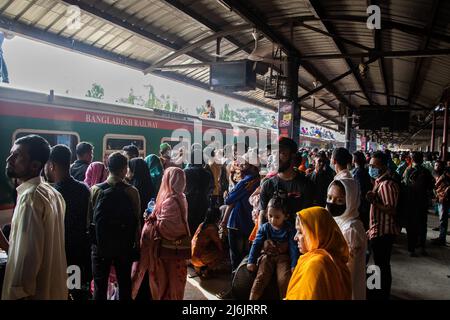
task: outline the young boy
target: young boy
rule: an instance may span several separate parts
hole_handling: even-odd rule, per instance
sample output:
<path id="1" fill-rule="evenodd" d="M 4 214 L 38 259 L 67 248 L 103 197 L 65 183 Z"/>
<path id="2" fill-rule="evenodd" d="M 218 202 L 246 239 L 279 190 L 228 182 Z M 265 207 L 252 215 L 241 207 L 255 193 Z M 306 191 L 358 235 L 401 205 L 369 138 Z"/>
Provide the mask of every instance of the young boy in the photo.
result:
<path id="1" fill-rule="evenodd" d="M 289 215 L 285 200 L 278 197 L 273 197 L 268 204 L 268 222 L 264 223 L 259 229 L 251 248 L 248 260 L 247 269 L 251 272 L 257 271 L 257 275 L 252 287 L 250 295 L 250 300 L 257 300 L 261 298 L 266 287 L 269 283 L 275 271 L 281 300 L 285 297 L 291 274 L 295 267 L 299 256 L 298 248 L 296 242 L 294 241 L 295 229 L 288 221 Z M 264 252 L 258 261 L 262 248 Z"/>

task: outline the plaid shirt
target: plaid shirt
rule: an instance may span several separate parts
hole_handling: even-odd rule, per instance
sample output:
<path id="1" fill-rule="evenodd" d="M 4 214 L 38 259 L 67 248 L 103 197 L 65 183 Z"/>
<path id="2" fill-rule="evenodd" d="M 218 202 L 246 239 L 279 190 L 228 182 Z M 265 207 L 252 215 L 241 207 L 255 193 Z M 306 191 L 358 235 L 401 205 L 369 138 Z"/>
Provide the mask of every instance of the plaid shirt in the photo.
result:
<path id="1" fill-rule="evenodd" d="M 400 233 L 400 229 L 395 220 L 395 216 L 380 210 L 371 203 L 370 210 L 370 227 L 368 231 L 369 239 L 382 236 L 387 234 L 396 235 Z M 376 194 L 377 201 L 384 206 L 388 206 L 396 208 L 397 206 L 399 194 L 399 185 L 391 179 L 389 179 L 389 173 L 385 173 L 384 175 L 375 180 L 374 190 Z"/>

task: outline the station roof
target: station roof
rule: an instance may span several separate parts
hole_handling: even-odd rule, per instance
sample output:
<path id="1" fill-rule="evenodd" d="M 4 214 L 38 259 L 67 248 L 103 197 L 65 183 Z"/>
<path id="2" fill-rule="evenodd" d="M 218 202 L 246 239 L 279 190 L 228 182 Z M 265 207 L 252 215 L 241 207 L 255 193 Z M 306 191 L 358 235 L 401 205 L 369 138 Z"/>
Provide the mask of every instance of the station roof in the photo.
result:
<path id="1" fill-rule="evenodd" d="M 444 88 L 450 84 L 450 27 L 447 20 L 450 15 L 450 1 L 440 0 L 394 1 L 370 0 L 110 0 L 1 0 L 0 5 L 0 27 L 24 36 L 121 64 L 143 71 L 209 90 L 209 65 L 220 59 L 228 61 L 246 59 L 256 46 L 252 34 L 256 28 L 258 36 L 258 54 L 271 59 L 273 47 L 282 48 L 284 55 L 296 56 L 300 61 L 298 93 L 302 107 L 302 119 L 330 128 L 342 130 L 344 123 L 339 111 L 341 104 L 357 111 L 361 105 L 392 105 L 412 111 L 410 132 L 392 137 L 378 133 L 381 138 L 401 140 L 406 139 L 429 124 L 429 113 L 438 104 Z M 278 101 L 264 97 L 264 74 L 257 74 L 257 90 L 242 92 L 219 92 L 268 109 L 277 110 Z M 370 30 L 366 24 L 369 15 L 367 9 L 369 5 L 378 5 L 381 9 L 381 29 Z M 70 23 L 73 12 L 68 9 L 72 4 L 81 8 L 81 25 L 74 29 Z M 361 62 L 369 66 L 364 76 L 360 71 Z M 220 39 L 220 51 L 217 51 L 217 39 Z"/>

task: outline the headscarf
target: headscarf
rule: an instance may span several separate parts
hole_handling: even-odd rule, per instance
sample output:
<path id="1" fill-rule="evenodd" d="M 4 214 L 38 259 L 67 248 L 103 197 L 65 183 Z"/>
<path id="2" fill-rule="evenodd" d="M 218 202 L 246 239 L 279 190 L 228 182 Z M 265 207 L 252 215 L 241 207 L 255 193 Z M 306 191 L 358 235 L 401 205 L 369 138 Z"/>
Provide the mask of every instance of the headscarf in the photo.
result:
<path id="1" fill-rule="evenodd" d="M 345 191 L 346 203 L 346 210 L 341 216 L 333 217 L 341 230 L 344 230 L 353 220 L 358 219 L 359 215 L 360 193 L 359 186 L 356 180 L 352 178 L 343 178 L 335 180 L 341 182 L 344 187 Z M 333 184 L 333 183 L 332 181 L 328 188 L 328 192 Z"/>
<path id="2" fill-rule="evenodd" d="M 291 300 L 314 300 L 351 299 L 352 290 L 350 273 L 346 264 L 349 258 L 349 250 L 346 242 L 337 224 L 327 210 L 321 207 L 312 207 L 301 211 L 297 213 L 303 227 L 306 248 L 307 252 L 300 257 L 289 283 L 287 292 L 286 299 Z"/>
<path id="3" fill-rule="evenodd" d="M 168 210 L 162 211 L 162 204 L 168 200 L 173 200 L 182 206 L 181 211 L 183 215 L 182 218 L 184 224 L 187 229 L 188 235 L 190 235 L 187 219 L 187 202 L 184 193 L 186 182 L 184 171 L 176 167 L 171 167 L 165 170 L 160 190 L 157 197 L 156 202 L 155 209 L 151 217 L 154 215 L 156 219 L 148 219 L 141 234 L 141 250 L 140 261 L 133 266 L 132 275 L 132 284 L 133 282 L 132 294 L 133 300 L 138 292 L 145 274 L 145 272 L 149 271 L 149 282 L 152 298 L 159 301 L 165 293 L 161 283 L 168 281 L 162 278 L 167 275 L 160 271 L 164 269 L 164 263 L 159 257 L 158 251 L 160 246 L 161 232 L 157 226 L 159 220 L 170 220 L 179 223 L 179 217 L 175 216 L 178 210 Z M 166 205 L 176 205 L 172 201 Z M 171 224 L 168 231 L 173 231 L 172 225 Z"/>
<path id="4" fill-rule="evenodd" d="M 171 149 L 171 148 L 170 144 L 166 143 L 162 143 L 160 146 L 160 154 L 164 154 L 167 150 Z"/>
<path id="5" fill-rule="evenodd" d="M 345 263 L 348 261 L 349 253 L 347 244 L 338 226 L 328 211 L 321 207 L 311 207 L 313 208 L 304 209 L 297 213 L 300 219 L 305 232 L 305 237 L 307 249 L 309 253 L 319 250 L 325 251 L 335 259 L 337 259 Z"/>
<path id="6" fill-rule="evenodd" d="M 154 192 L 153 197 L 154 195 L 155 197 L 158 192 L 160 187 L 163 174 L 163 168 L 161 164 L 160 158 L 156 155 L 155 154 L 151 154 L 145 158 L 145 162 L 146 162 L 149 169 L 151 179 L 154 190 Z"/>
<path id="7" fill-rule="evenodd" d="M 96 184 L 102 183 L 106 180 L 108 176 L 108 172 L 105 166 L 102 162 L 92 162 L 88 167 L 86 171 L 86 173 L 84 183 L 90 187 L 91 187 Z"/>
<path id="8" fill-rule="evenodd" d="M 149 170 L 146 163 L 143 159 L 139 158 L 134 158 L 129 161 L 129 168 L 133 176 L 130 182 L 130 184 L 137 188 L 140 196 L 141 206 L 141 212 L 143 212 L 147 206 L 147 204 L 151 198 L 154 193 Z"/>
<path id="9" fill-rule="evenodd" d="M 182 169 L 175 167 L 170 167 L 165 170 L 160 189 L 156 200 L 155 211 L 156 215 L 161 210 L 161 206 L 164 201 L 171 197 L 176 198 L 182 206 L 182 210 L 187 213 L 188 207 L 186 198 L 184 192 L 186 185 L 186 179 L 184 171 Z"/>
<path id="10" fill-rule="evenodd" d="M 344 178 L 337 180 L 344 185 L 346 201 L 346 211 L 340 216 L 334 217 L 349 247 L 350 257 L 347 265 L 350 271 L 352 279 L 352 295 L 354 300 L 364 300 L 366 297 L 366 256 L 367 236 L 362 222 L 359 218 L 359 204 L 360 202 L 359 187 L 358 183 L 353 179 Z M 333 183 L 331 183 L 329 189 L 330 188 Z"/>

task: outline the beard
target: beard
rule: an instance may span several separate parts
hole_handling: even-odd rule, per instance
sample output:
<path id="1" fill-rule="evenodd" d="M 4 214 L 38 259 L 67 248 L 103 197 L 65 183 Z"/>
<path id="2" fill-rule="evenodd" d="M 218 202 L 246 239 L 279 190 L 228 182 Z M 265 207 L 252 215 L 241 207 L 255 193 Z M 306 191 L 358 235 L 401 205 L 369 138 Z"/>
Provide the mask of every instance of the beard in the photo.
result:
<path id="1" fill-rule="evenodd" d="M 17 175 L 17 174 L 13 169 L 8 166 L 6 166 L 6 168 L 5 172 L 7 177 L 10 178 L 20 178 Z"/>
<path id="2" fill-rule="evenodd" d="M 278 172 L 281 173 L 287 171 L 290 167 L 290 162 L 285 162 L 287 163 L 279 163 L 279 165 Z"/>

